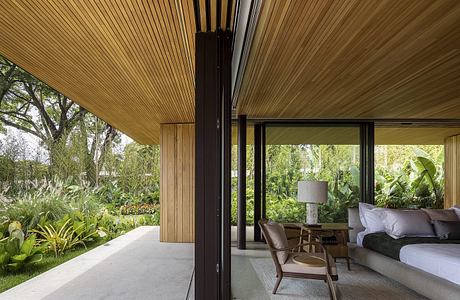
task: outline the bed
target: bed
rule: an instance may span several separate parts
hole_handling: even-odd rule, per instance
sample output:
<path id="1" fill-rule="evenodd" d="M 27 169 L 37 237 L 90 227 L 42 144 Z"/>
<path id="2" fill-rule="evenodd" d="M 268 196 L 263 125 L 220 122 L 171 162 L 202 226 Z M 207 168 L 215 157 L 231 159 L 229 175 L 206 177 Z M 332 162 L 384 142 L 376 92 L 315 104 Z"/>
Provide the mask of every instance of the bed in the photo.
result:
<path id="1" fill-rule="evenodd" d="M 362 236 L 357 234 L 364 230 L 359 218 L 358 209 L 349 209 L 349 226 L 353 228 L 350 233 L 349 255 L 357 263 L 366 266 L 402 284 L 424 296 L 433 299 L 460 299 L 460 276 L 458 264 L 460 260 L 460 241 L 446 243 L 436 238 L 406 238 L 395 240 L 384 233 Z M 356 242 L 361 237 L 363 246 L 358 246 Z"/>
<path id="2" fill-rule="evenodd" d="M 394 239 L 383 232 L 368 234 L 364 236 L 362 246 L 369 249 L 419 269 L 450 281 L 460 285 L 460 240 L 443 240 L 433 237 L 409 237 L 398 239 Z"/>

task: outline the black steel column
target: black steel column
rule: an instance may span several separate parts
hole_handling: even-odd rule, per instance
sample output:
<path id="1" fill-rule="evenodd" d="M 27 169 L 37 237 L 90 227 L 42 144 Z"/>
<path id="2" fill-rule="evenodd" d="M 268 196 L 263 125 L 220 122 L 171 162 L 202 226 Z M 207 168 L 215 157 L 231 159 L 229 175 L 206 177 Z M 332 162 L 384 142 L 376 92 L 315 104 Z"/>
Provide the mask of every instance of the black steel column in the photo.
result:
<path id="1" fill-rule="evenodd" d="M 229 228 L 230 186 L 230 119 L 231 115 L 229 90 L 230 74 L 230 57 L 231 33 L 219 31 L 215 32 L 196 32 L 196 65 L 195 140 L 195 248 L 195 299 L 228 299 L 230 288 L 230 275 L 229 271 L 230 259 L 229 250 L 224 248 L 229 247 L 230 232 L 225 223 Z M 228 216 L 228 220 L 223 220 L 223 216 Z M 223 244 L 228 241 L 228 245 Z"/>
<path id="2" fill-rule="evenodd" d="M 254 127 L 254 241 L 260 241 L 262 240 L 260 228 L 258 222 L 262 217 L 262 154 L 262 124 L 255 124 Z"/>
<path id="3" fill-rule="evenodd" d="M 262 190 L 262 219 L 266 219 L 267 218 L 266 213 L 266 128 L 265 124 L 262 124 L 262 139 L 261 143 L 262 147 L 262 160 L 261 158 L 262 164 L 262 182 L 261 186 Z"/>
<path id="4" fill-rule="evenodd" d="M 232 53 L 231 49 L 233 34 L 229 31 L 223 32 L 223 46 L 222 69 L 223 101 L 222 131 L 223 139 L 223 176 L 222 217 L 223 229 L 222 270 L 222 300 L 229 300 L 231 295 L 231 160 L 232 138 L 232 116 L 231 83 L 231 65 Z"/>
<path id="5" fill-rule="evenodd" d="M 375 144 L 374 139 L 374 123 L 369 122 L 361 124 L 360 129 L 360 201 L 373 204 L 374 202 L 374 148 Z"/>
<path id="6" fill-rule="evenodd" d="M 246 249 L 246 147 L 247 143 L 246 132 L 247 123 L 246 119 L 246 115 L 239 115 L 238 118 L 238 196 L 237 219 L 237 249 Z"/>

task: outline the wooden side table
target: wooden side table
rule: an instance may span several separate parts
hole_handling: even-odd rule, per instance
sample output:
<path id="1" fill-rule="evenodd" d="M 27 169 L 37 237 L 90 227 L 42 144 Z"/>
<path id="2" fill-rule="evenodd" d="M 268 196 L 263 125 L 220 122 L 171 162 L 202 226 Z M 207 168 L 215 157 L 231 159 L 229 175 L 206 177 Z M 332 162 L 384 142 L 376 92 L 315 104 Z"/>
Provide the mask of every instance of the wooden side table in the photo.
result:
<path id="1" fill-rule="evenodd" d="M 334 235 L 337 239 L 337 244 L 323 244 L 324 247 L 327 247 L 328 252 L 335 260 L 338 258 L 345 258 L 347 261 L 347 266 L 350 271 L 350 258 L 348 254 L 348 248 L 347 244 L 348 240 L 348 232 L 351 228 L 345 223 L 320 223 L 321 227 L 317 227 L 309 226 L 305 224 L 299 224 L 301 231 L 300 239 L 299 243 L 303 243 L 305 235 L 307 237 L 307 241 L 310 242 L 314 239 L 319 238 L 319 236 L 330 236 Z M 312 249 L 310 245 L 308 247 L 308 252 L 311 252 Z"/>

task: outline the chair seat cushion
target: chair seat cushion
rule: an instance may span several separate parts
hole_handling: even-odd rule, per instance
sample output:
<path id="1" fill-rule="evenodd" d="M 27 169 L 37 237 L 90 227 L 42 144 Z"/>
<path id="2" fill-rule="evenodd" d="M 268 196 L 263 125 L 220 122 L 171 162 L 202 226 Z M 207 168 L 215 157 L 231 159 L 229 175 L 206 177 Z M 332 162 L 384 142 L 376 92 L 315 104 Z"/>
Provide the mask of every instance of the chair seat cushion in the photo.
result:
<path id="1" fill-rule="evenodd" d="M 285 264 L 281 265 L 282 272 L 297 273 L 308 274 L 321 275 L 325 275 L 327 271 L 325 267 L 310 267 L 306 265 L 299 264 L 293 261 L 293 258 L 298 255 L 304 255 L 318 257 L 322 259 L 324 258 L 324 253 L 290 253 L 288 258 Z M 335 262 L 331 255 L 328 255 L 329 259 L 329 264 L 331 267 L 331 276 L 337 275 L 337 271 Z"/>

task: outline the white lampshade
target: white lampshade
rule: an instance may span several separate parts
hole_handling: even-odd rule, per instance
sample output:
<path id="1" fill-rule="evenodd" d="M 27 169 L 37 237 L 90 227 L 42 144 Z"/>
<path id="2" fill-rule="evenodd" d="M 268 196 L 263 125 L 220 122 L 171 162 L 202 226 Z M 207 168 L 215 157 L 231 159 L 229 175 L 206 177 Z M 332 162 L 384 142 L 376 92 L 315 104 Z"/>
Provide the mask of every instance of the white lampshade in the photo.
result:
<path id="1" fill-rule="evenodd" d="M 315 203 L 326 203 L 328 198 L 328 181 L 298 181 L 298 202 Z"/>

